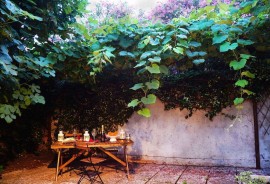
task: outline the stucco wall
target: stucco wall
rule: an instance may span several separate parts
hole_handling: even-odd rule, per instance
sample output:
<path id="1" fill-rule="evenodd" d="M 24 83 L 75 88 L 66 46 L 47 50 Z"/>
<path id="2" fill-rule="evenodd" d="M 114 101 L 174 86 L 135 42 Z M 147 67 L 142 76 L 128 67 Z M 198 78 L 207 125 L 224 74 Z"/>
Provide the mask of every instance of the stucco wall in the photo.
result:
<path id="1" fill-rule="evenodd" d="M 127 124 L 124 125 L 125 131 L 131 134 L 131 138 L 135 143 L 127 149 L 131 159 L 143 161 L 160 163 L 198 165 L 223 165 L 232 166 L 255 167 L 254 134 L 252 107 L 251 103 L 245 103 L 242 111 L 238 112 L 238 119 L 232 120 L 221 115 L 216 117 L 211 121 L 204 116 L 205 112 L 195 112 L 191 118 L 185 119 L 187 112 L 176 109 L 168 111 L 164 111 L 164 105 L 159 101 L 154 105 L 149 106 L 152 114 L 151 118 L 145 118 L 138 115 L 134 114 Z M 236 116 L 237 112 L 236 108 L 228 108 L 223 111 Z"/>

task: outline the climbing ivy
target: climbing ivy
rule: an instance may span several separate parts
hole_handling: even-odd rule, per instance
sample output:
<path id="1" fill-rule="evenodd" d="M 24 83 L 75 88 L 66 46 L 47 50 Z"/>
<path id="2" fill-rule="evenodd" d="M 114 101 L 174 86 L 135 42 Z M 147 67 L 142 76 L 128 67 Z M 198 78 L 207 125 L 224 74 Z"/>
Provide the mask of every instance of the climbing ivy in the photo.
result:
<path id="1" fill-rule="evenodd" d="M 161 82 L 160 78 L 165 75 L 169 75 L 169 68 L 174 66 L 177 71 L 185 71 L 203 63 L 213 57 L 216 59 L 211 62 L 222 62 L 226 63 L 225 68 L 234 70 L 234 76 L 238 80 L 233 80 L 235 88 L 239 90 L 232 101 L 240 109 L 245 97 L 255 93 L 249 89 L 250 85 L 250 81 L 254 80 L 255 76 L 249 69 L 250 63 L 255 62 L 256 58 L 256 53 L 250 50 L 257 41 L 253 35 L 260 26 L 268 23 L 268 17 L 269 9 L 265 8 L 269 6 L 268 1 L 254 0 L 243 2 L 236 7 L 232 4 L 219 3 L 217 6 L 209 6 L 196 10 L 187 17 L 180 17 L 167 24 L 158 24 L 143 26 L 132 20 L 124 19 L 116 23 L 112 22 L 106 25 L 99 27 L 90 33 L 95 34 L 95 39 L 92 39 L 91 48 L 93 51 L 88 55 L 89 59 L 88 63 L 91 69 L 90 75 L 95 76 L 96 72 L 101 72 L 103 68 L 111 64 L 119 68 L 129 67 L 135 70 L 141 81 L 133 85 L 130 89 L 135 91 L 139 90 L 143 92 L 144 96 L 132 100 L 128 105 L 130 108 L 139 107 L 138 114 L 148 117 L 151 115 L 149 110 L 146 105 L 155 103 L 156 99 L 155 90 L 159 90 Z M 224 81 L 219 81 L 221 86 Z"/>

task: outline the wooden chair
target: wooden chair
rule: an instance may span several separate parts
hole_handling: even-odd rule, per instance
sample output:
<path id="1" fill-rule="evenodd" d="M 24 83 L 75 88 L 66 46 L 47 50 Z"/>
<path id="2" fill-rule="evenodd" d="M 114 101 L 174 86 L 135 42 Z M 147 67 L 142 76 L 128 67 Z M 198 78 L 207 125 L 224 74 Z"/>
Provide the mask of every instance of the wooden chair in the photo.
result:
<path id="1" fill-rule="evenodd" d="M 78 182 L 79 184 L 84 179 L 86 179 L 90 181 L 90 183 L 100 183 L 105 184 L 100 176 L 100 172 L 99 170 L 101 167 L 100 163 L 106 160 L 106 159 L 101 157 L 97 157 L 93 155 L 94 153 L 88 146 L 88 145 L 84 143 L 82 144 L 77 144 L 76 147 L 77 149 L 84 150 L 86 151 L 84 155 L 84 158 L 80 159 L 81 164 L 79 167 L 80 172 L 76 174 L 80 175 L 80 178 Z M 92 166 L 93 170 L 90 169 Z"/>

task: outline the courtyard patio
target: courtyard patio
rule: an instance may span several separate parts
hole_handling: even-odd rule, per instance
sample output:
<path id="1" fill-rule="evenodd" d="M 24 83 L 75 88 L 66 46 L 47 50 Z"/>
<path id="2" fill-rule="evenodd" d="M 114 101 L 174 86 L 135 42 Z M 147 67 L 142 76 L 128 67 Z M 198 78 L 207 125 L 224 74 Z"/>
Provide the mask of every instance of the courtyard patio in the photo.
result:
<path id="1" fill-rule="evenodd" d="M 100 171 L 100 176 L 105 184 L 118 184 L 131 183 L 142 184 L 146 183 L 151 184 L 169 184 L 173 183 L 202 184 L 231 184 L 235 183 L 235 176 L 241 172 L 245 171 L 249 171 L 254 174 L 263 175 L 269 174 L 270 170 L 262 170 L 250 168 L 228 167 L 207 167 L 195 166 L 173 165 L 164 164 L 144 163 L 131 163 L 131 168 L 130 179 L 127 178 L 126 174 L 119 164 L 111 160 L 101 166 Z M 74 184 L 78 182 L 80 177 L 72 170 L 65 170 L 63 174 L 59 176 L 57 183 L 55 180 L 55 169 L 56 164 L 54 155 L 49 155 L 49 158 L 43 159 L 47 156 L 29 156 L 29 155 L 17 159 L 11 163 L 4 172 L 0 181 L 3 184 L 52 184 L 56 183 L 67 184 Z M 35 166 L 31 168 L 23 166 L 27 166 L 25 158 L 31 159 Z M 85 178 L 81 183 L 90 183 Z M 9 168 L 13 166 L 13 170 Z"/>

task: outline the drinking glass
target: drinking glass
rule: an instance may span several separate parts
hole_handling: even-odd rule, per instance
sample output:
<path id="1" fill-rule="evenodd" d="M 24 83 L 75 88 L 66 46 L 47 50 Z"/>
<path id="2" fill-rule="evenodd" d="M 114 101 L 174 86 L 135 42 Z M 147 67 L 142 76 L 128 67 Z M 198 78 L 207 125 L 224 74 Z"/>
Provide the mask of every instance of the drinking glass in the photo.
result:
<path id="1" fill-rule="evenodd" d="M 94 128 L 91 133 L 94 139 L 94 143 L 95 141 L 95 137 L 97 134 L 97 132 L 95 128 Z"/>

